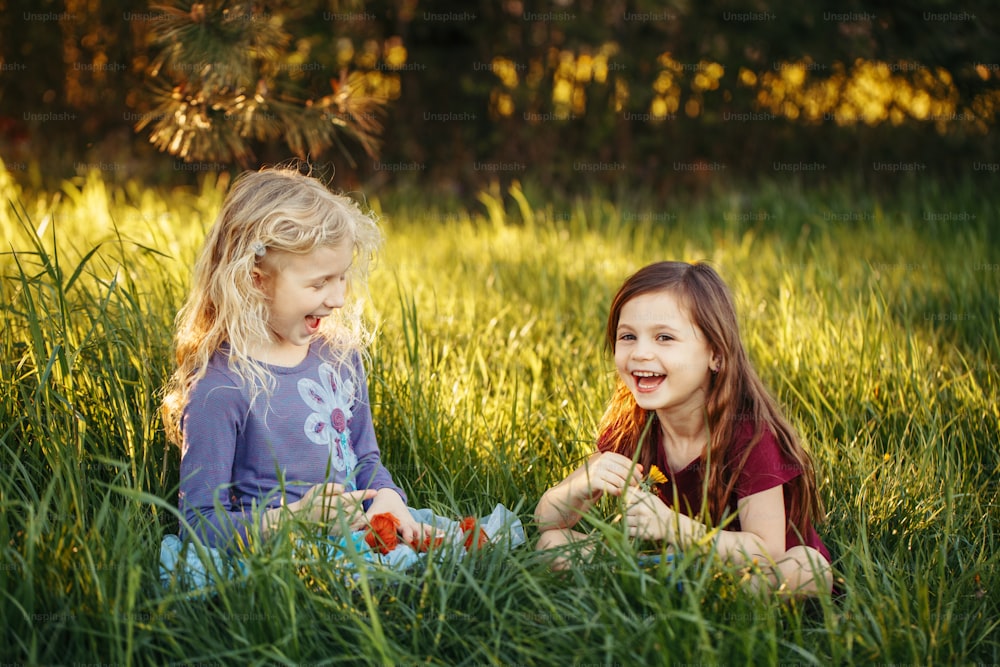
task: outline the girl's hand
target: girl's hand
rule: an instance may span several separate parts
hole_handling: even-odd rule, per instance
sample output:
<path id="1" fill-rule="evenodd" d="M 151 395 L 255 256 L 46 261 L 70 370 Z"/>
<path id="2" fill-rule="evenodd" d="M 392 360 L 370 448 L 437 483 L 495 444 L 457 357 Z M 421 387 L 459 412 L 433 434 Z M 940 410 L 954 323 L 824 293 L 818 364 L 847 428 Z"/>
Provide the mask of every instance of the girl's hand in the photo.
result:
<path id="1" fill-rule="evenodd" d="M 540 530 L 565 529 L 574 526 L 604 494 L 619 496 L 627 489 L 637 487 L 642 482 L 643 470 L 641 465 L 633 463 L 631 459 L 616 453 L 605 452 L 594 454 L 561 482 L 544 493 L 535 509 L 535 519 Z"/>
<path id="2" fill-rule="evenodd" d="M 673 510 L 666 506 L 658 496 L 641 488 L 627 488 L 622 498 L 626 507 L 625 518 L 628 537 L 654 541 L 667 541 L 673 544 L 677 543 L 677 522 L 680 518 Z"/>
<path id="3" fill-rule="evenodd" d="M 359 530 L 367 524 L 362 505 L 363 501 L 375 498 L 376 492 L 372 490 L 364 490 L 345 492 L 343 485 L 335 483 L 315 485 L 299 500 L 288 504 L 286 508 L 304 519 L 327 525 L 335 534 L 345 525 L 350 531 Z"/>
<path id="4" fill-rule="evenodd" d="M 591 458 L 587 464 L 580 478 L 582 485 L 580 498 L 590 500 L 596 500 L 605 494 L 620 496 L 628 489 L 639 485 L 642 479 L 642 464 L 635 464 L 628 458 L 620 454 L 609 452 L 605 452 Z"/>
<path id="5" fill-rule="evenodd" d="M 390 513 L 399 520 L 397 532 L 402 542 L 410 545 L 422 543 L 425 538 L 436 539 L 440 537 L 444 537 L 445 533 L 434 526 L 416 521 L 398 493 L 390 489 L 381 489 L 375 494 L 374 499 L 366 513 L 366 520 L 383 513 Z"/>
<path id="6" fill-rule="evenodd" d="M 397 529 L 401 542 L 412 546 L 423 544 L 427 538 L 432 541 L 445 536 L 444 532 L 432 525 L 414 521 L 408 511 L 406 519 L 399 517 L 400 521 L 400 525 Z"/>

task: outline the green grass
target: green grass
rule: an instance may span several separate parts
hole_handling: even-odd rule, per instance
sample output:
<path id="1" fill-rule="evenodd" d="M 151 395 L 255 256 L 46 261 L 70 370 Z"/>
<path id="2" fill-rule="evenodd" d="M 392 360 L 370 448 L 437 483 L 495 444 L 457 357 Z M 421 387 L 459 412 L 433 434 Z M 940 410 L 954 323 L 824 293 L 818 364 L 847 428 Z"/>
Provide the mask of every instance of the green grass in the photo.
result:
<path id="1" fill-rule="evenodd" d="M 199 192 L 106 187 L 96 176 L 44 195 L 24 193 L 0 170 L 2 236 L 0 364 L 0 643 L 3 662 L 29 664 L 585 664 L 1000 664 L 1000 480 L 998 369 L 1000 354 L 1000 241 L 996 227 L 1000 197 L 968 187 L 945 191 L 915 180 L 895 195 L 876 197 L 844 185 L 815 190 L 764 183 L 657 210 L 637 200 L 552 202 L 531 189 L 484 193 L 475 211 L 439 210 L 404 197 L 367 193 L 384 217 L 388 242 L 371 282 L 372 318 L 380 324 L 369 387 L 385 462 L 410 493 L 412 503 L 447 515 L 486 514 L 497 501 L 517 510 L 527 525 L 537 498 L 590 452 L 613 375 L 601 338 L 608 301 L 626 274 L 655 259 L 710 260 L 730 283 L 739 304 L 744 339 L 758 368 L 813 451 L 830 520 L 820 531 L 835 553 L 843 600 L 788 604 L 752 597 L 737 585 L 740 573 L 699 554 L 687 553 L 672 567 L 641 569 L 616 524 L 592 520 L 611 548 L 589 566 L 558 576 L 526 548 L 510 553 L 490 549 L 461 561 L 447 558 L 407 573 L 367 572 L 356 581 L 284 533 L 247 556 L 248 575 L 203 597 L 161 587 L 156 574 L 160 538 L 176 529 L 177 451 L 165 447 L 156 411 L 160 388 L 170 370 L 170 331 L 198 246 L 220 203 L 226 183 L 207 182 Z"/>

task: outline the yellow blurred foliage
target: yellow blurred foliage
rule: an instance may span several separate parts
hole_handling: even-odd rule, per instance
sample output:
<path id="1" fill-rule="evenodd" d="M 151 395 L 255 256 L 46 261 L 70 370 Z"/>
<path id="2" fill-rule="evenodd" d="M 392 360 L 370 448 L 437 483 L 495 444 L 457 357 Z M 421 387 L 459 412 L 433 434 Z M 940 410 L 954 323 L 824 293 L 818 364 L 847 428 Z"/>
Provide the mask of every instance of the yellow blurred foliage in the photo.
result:
<path id="1" fill-rule="evenodd" d="M 690 64 L 677 61 L 669 51 L 658 55 L 650 85 L 653 94 L 647 110 L 655 120 L 682 110 L 693 119 L 712 106 L 707 96 L 718 90 L 727 102 L 732 99 L 734 86 L 753 89 L 756 108 L 778 117 L 810 123 L 833 122 L 841 126 L 864 124 L 872 127 L 886 122 L 896 126 L 908 121 L 933 122 L 940 132 L 948 131 L 948 121 L 962 121 L 984 133 L 997 113 L 1000 93 L 979 95 L 968 108 L 959 109 L 959 95 L 950 73 L 942 68 L 933 69 L 912 61 L 889 62 L 859 59 L 849 64 L 820 65 L 808 58 L 776 63 L 761 73 L 742 66 L 727 87 L 725 66 L 709 59 Z M 585 115 L 589 86 L 613 85 L 609 109 L 618 114 L 629 107 L 630 85 L 636 85 L 635 75 L 613 60 L 619 45 L 607 42 L 596 51 L 550 48 L 547 58 L 530 61 L 525 77 L 518 76 L 518 65 L 503 57 L 493 58 L 493 72 L 507 90 L 515 90 L 524 78 L 530 90 L 538 90 L 547 77 L 551 77 L 550 101 L 555 113 Z M 493 111 L 503 117 L 514 113 L 512 95 L 491 95 Z M 975 69 L 977 75 L 986 81 L 993 73 L 982 64 Z"/>

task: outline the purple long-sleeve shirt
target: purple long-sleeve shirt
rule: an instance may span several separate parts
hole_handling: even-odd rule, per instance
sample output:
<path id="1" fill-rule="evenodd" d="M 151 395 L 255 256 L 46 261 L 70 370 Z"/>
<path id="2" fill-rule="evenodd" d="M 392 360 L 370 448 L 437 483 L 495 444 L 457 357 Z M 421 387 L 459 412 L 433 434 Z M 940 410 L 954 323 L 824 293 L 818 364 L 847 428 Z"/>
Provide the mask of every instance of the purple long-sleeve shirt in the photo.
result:
<path id="1" fill-rule="evenodd" d="M 179 508 L 198 536 L 209 546 L 230 547 L 237 536 L 245 542 L 255 503 L 259 510 L 281 506 L 282 492 L 287 504 L 300 499 L 313 485 L 336 482 L 350 489 L 394 489 L 406 500 L 405 495 L 382 464 L 371 415 L 366 380 L 360 354 L 354 352 L 346 363 L 337 364 L 322 343 L 312 343 L 305 361 L 295 367 L 268 366 L 276 381 L 271 397 L 262 394 L 251 408 L 249 391 L 238 375 L 228 368 L 226 351 L 215 352 L 204 377 L 195 384 L 182 416 L 183 435 Z"/>

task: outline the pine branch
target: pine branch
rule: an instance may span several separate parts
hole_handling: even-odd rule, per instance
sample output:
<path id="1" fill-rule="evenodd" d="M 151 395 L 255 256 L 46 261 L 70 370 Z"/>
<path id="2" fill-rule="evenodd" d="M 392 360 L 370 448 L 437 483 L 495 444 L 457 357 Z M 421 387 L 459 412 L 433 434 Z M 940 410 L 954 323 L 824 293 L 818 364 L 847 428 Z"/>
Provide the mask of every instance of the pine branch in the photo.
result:
<path id="1" fill-rule="evenodd" d="M 153 43 L 161 49 L 149 70 L 152 110 L 136 126 L 137 132 L 150 127 L 150 141 L 159 149 L 188 161 L 207 160 L 245 164 L 254 158 L 250 143 L 282 140 L 299 157 L 316 156 L 334 145 L 346 151 L 342 138 L 352 136 L 369 156 L 376 156 L 382 125 L 380 119 L 388 99 L 367 83 L 364 73 L 342 71 L 338 79 L 330 79 L 330 93 L 317 98 L 316 90 L 301 90 L 291 73 L 296 70 L 287 47 L 293 39 L 284 29 L 281 15 L 262 13 L 254 4 L 216 0 L 212 2 L 181 2 L 157 8 L 165 18 L 156 25 Z"/>

